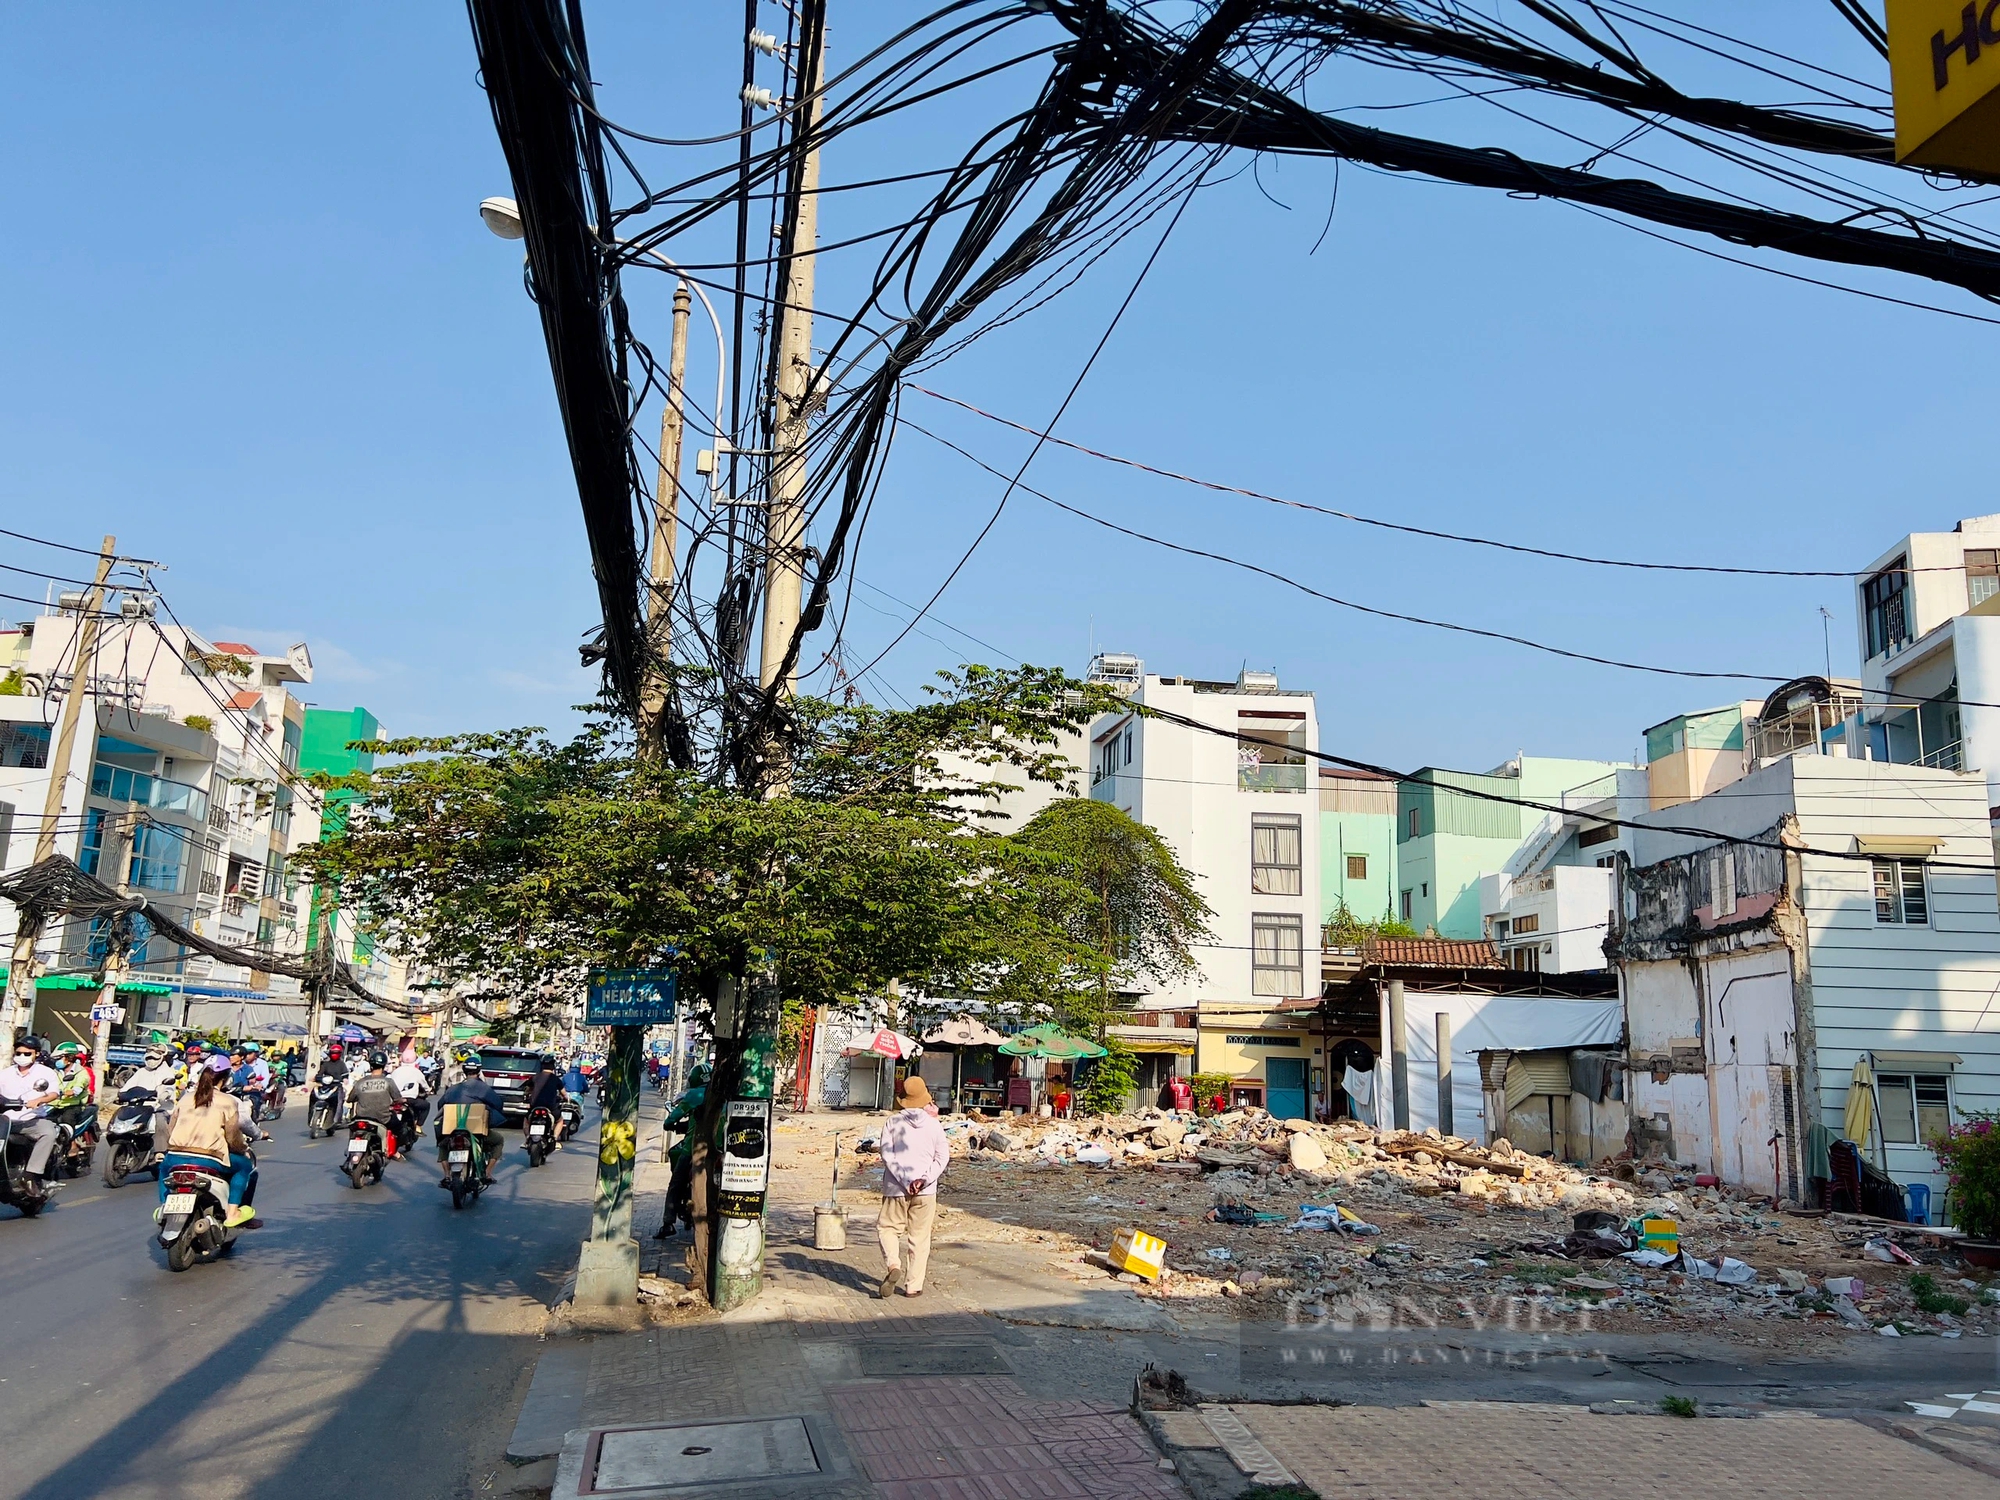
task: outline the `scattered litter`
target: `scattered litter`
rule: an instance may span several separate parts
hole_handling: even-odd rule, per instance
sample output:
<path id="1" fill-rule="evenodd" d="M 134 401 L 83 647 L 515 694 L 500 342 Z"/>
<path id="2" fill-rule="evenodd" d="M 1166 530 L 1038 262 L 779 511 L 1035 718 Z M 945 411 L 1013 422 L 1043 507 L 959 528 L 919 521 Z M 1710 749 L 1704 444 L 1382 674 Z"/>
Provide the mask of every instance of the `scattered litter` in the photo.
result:
<path id="1" fill-rule="evenodd" d="M 1300 1218 L 1288 1229 L 1331 1231 L 1364 1236 L 1381 1234 L 1379 1227 L 1364 1220 L 1349 1210 L 1337 1204 L 1322 1205 L 1300 1204 Z"/>
<path id="2" fill-rule="evenodd" d="M 1756 1281 L 1756 1271 L 1745 1262 L 1723 1255 L 1707 1259 L 1682 1257 L 1683 1266 L 1690 1273 L 1704 1280 L 1712 1280 L 1727 1285 L 1745 1285 Z"/>
<path id="3" fill-rule="evenodd" d="M 1677 1255 L 1670 1255 L 1655 1249 L 1639 1249 L 1624 1253 L 1621 1258 L 1646 1268 L 1657 1269 L 1667 1266 L 1677 1259 Z"/>
<path id="4" fill-rule="evenodd" d="M 1786 1292 L 1793 1293 L 1805 1290 L 1809 1284 L 1806 1275 L 1800 1271 L 1788 1268 L 1779 1268 L 1774 1274 L 1781 1289 Z"/>
<path id="5" fill-rule="evenodd" d="M 1852 1328 L 1865 1329 L 1870 1326 L 1867 1319 L 1850 1299 L 1844 1295 L 1836 1295 L 1833 1299 L 1833 1310 L 1842 1322 Z"/>
<path id="6" fill-rule="evenodd" d="M 1253 1210 L 1239 1202 L 1229 1200 L 1218 1204 L 1205 1215 L 1205 1221 L 1245 1227 L 1254 1227 L 1282 1222 L 1284 1215 Z"/>
<path id="7" fill-rule="evenodd" d="M 1858 1301 L 1866 1295 L 1866 1286 L 1861 1278 L 1852 1276 L 1828 1276 L 1824 1282 L 1824 1288 L 1828 1295 L 1838 1297 L 1847 1297 Z"/>
<path id="8" fill-rule="evenodd" d="M 1077 1148 L 1075 1159 L 1079 1164 L 1095 1166 L 1108 1165 L 1112 1160 L 1112 1155 L 1106 1148 L 1096 1145 L 1088 1145 Z"/>
<path id="9" fill-rule="evenodd" d="M 1887 1323 L 1880 1326 L 1877 1331 L 1881 1336 L 1890 1337 L 1900 1337 L 1901 1333 L 1894 1323 Z"/>
<path id="10" fill-rule="evenodd" d="M 1208 1259 L 1218 1262 L 1227 1262 L 1233 1259 L 1232 1251 L 1226 1247 L 1211 1247 L 1204 1252 Z"/>
<path id="11" fill-rule="evenodd" d="M 1662 1252 L 1670 1256 L 1679 1253 L 1679 1229 L 1677 1220 L 1669 1218 L 1643 1218 L 1636 1226 L 1641 1236 L 1641 1247 Z"/>
<path id="12" fill-rule="evenodd" d="M 1885 1263 L 1919 1264 L 1916 1258 L 1886 1238 L 1878 1236 L 1868 1239 L 1863 1246 L 1863 1252 L 1868 1258 Z"/>
<path id="13" fill-rule="evenodd" d="M 1121 1272 L 1135 1274 L 1149 1280 L 1157 1280 L 1162 1272 L 1167 1246 L 1164 1240 L 1136 1229 L 1129 1228 L 1118 1231 L 1112 1238 L 1108 1259 L 1112 1267 Z"/>

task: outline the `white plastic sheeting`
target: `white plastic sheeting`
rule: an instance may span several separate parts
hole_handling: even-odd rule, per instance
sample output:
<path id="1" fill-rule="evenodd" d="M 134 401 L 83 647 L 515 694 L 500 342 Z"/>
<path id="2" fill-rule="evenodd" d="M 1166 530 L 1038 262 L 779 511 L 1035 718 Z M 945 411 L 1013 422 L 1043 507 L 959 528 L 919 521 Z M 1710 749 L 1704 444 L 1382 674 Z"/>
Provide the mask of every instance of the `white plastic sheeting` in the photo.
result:
<path id="1" fill-rule="evenodd" d="M 1623 1035 L 1623 1007 L 1618 999 L 1586 1000 L 1546 997 L 1525 998 L 1427 992 L 1409 988 L 1405 999 L 1411 1128 L 1418 1131 L 1438 1125 L 1436 1074 L 1436 1014 L 1450 1015 L 1452 1069 L 1453 1133 L 1468 1139 L 1484 1139 L 1486 1125 L 1477 1055 L 1486 1050 L 1530 1051 L 1619 1045 Z M 1384 1126 L 1393 1122 L 1393 1078 L 1388 1046 L 1389 1028 L 1386 984 L 1381 999 L 1381 1047 L 1376 1074 L 1377 1115 Z"/>

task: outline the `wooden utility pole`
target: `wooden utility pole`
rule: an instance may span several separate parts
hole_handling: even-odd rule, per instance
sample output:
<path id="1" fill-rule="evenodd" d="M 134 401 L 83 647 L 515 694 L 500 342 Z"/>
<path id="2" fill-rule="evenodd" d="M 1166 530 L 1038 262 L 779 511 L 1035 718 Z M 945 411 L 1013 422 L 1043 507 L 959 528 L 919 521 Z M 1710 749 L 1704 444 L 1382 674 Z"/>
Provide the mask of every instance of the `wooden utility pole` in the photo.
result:
<path id="1" fill-rule="evenodd" d="M 88 695 L 95 664 L 99 620 L 105 596 L 105 584 L 116 557 L 116 538 L 106 535 L 103 542 L 93 585 L 85 596 L 76 642 L 70 688 L 63 706 L 57 737 L 47 768 L 48 784 L 34 855 L 36 864 L 54 854 L 57 829 L 64 803 L 69 769 L 83 700 Z M 41 928 L 41 917 L 17 907 L 17 930 L 4 1001 L 0 1006 L 0 1034 L 10 1041 L 25 1011 L 31 1019 L 35 993 L 34 950 Z"/>

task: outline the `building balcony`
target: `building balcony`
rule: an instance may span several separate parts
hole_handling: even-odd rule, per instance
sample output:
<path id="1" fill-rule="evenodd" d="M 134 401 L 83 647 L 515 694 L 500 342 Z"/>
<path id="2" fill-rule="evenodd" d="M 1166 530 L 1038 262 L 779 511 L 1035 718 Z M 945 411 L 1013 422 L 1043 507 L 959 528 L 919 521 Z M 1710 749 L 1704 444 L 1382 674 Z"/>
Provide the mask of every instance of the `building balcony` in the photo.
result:
<path id="1" fill-rule="evenodd" d="M 1302 793 L 1307 789 L 1308 767 L 1302 762 L 1295 764 L 1247 764 L 1239 767 L 1239 789 L 1244 791 Z"/>
<path id="2" fill-rule="evenodd" d="M 1954 771 L 1964 770 L 1963 747 L 1962 741 L 1955 740 L 1923 755 L 1915 763 L 1924 767 Z"/>

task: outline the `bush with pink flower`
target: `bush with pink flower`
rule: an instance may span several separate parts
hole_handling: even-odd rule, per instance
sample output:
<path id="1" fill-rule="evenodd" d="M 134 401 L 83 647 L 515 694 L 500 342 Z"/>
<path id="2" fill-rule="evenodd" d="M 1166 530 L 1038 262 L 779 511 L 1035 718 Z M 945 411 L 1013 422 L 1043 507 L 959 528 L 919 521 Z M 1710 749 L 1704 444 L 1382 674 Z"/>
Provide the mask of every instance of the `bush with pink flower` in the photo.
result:
<path id="1" fill-rule="evenodd" d="M 1981 1239 L 2000 1239 L 2000 1112 L 1969 1112 L 1964 1123 L 1952 1126 L 1944 1137 L 1934 1137 L 1929 1144 L 1941 1167 L 1948 1174 L 1953 1219 L 1968 1234 Z"/>

